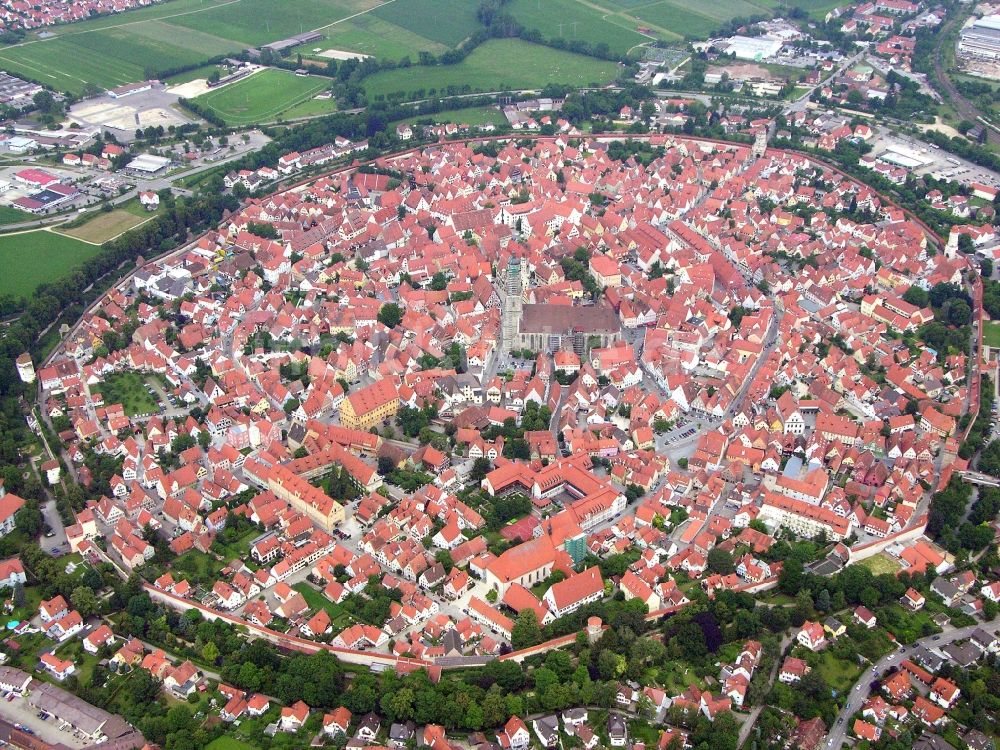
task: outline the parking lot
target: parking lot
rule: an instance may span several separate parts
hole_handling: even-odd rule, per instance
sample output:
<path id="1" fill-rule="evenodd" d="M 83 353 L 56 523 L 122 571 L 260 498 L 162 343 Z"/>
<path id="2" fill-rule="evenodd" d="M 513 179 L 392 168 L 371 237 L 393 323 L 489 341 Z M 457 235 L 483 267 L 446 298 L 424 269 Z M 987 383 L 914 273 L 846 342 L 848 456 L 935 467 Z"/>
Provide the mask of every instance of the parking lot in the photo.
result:
<path id="1" fill-rule="evenodd" d="M 40 718 L 38 709 L 33 706 L 23 697 L 14 696 L 10 698 L 0 698 L 0 717 L 12 724 L 17 725 L 24 730 L 34 734 L 49 744 L 61 743 L 73 748 L 82 748 L 92 745 L 91 741 L 77 735 L 71 728 L 60 729 L 61 722 L 53 717 L 46 719 Z"/>
<path id="2" fill-rule="evenodd" d="M 916 175 L 924 175 L 931 174 L 939 178 L 952 180 L 965 184 L 969 184 L 975 182 L 993 186 L 1000 186 L 1000 177 L 990 170 L 976 165 L 930 144 L 905 135 L 893 135 L 885 128 L 876 128 L 876 134 L 871 142 L 873 147 L 872 154 L 877 157 L 883 154 L 892 147 L 901 147 L 907 152 L 914 152 L 924 164 L 913 168 L 912 173 Z"/>

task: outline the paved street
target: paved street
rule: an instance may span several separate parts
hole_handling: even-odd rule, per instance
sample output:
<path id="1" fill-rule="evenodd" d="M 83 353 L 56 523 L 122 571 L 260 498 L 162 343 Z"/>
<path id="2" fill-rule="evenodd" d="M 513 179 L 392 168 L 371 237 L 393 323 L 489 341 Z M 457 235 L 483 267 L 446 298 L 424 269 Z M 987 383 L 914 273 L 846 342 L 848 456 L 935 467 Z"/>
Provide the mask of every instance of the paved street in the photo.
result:
<path id="1" fill-rule="evenodd" d="M 835 725 L 828 734 L 826 746 L 827 750 L 836 750 L 840 748 L 849 729 L 849 718 L 858 711 L 869 696 L 866 686 L 893 667 L 898 667 L 902 661 L 908 658 L 917 645 L 923 645 L 932 650 L 940 648 L 950 643 L 966 638 L 974 631 L 979 628 L 995 634 L 1000 630 L 1000 619 L 995 621 L 946 631 L 942 634 L 921 639 L 911 646 L 907 646 L 896 650 L 885 656 L 876 664 L 863 673 L 850 693 L 848 700 L 840 714 Z"/>

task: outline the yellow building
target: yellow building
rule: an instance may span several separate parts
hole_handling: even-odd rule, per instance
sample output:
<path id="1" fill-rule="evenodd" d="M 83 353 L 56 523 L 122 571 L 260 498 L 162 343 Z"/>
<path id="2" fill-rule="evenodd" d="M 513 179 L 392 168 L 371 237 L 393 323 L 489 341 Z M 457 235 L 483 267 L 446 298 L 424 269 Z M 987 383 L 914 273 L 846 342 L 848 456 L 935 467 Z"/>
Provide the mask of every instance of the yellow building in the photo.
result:
<path id="1" fill-rule="evenodd" d="M 395 416 L 399 409 L 400 403 L 395 385 L 387 379 L 382 379 L 351 394 L 344 399 L 340 408 L 340 421 L 343 426 L 352 429 L 368 430 Z"/>
<path id="2" fill-rule="evenodd" d="M 297 511 L 308 517 L 318 526 L 329 532 L 344 521 L 345 516 L 343 506 L 285 466 L 277 465 L 270 468 L 267 477 L 267 486 L 278 498 L 287 502 Z"/>
<path id="3" fill-rule="evenodd" d="M 590 257 L 590 271 L 597 284 L 603 287 L 621 287 L 621 272 L 617 263 L 608 256 L 600 254 L 596 254 Z"/>

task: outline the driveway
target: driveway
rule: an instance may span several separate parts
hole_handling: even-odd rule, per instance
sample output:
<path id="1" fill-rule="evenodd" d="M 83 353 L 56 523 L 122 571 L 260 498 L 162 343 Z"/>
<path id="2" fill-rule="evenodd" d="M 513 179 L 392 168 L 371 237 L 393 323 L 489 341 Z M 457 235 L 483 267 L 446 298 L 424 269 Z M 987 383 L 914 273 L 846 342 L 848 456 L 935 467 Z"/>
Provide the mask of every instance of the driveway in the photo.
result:
<path id="1" fill-rule="evenodd" d="M 45 521 L 54 536 L 48 537 L 43 537 L 41 544 L 42 548 L 46 551 L 58 550 L 65 551 L 69 550 L 64 526 L 61 518 L 58 512 L 55 500 L 51 499 L 42 504 L 41 509 Z"/>

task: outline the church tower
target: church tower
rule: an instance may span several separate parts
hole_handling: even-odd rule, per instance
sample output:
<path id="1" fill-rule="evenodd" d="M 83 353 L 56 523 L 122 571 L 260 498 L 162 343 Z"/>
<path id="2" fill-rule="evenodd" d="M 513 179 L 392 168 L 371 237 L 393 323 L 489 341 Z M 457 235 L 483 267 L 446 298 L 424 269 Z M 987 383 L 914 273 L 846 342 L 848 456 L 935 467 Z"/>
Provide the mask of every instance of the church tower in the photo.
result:
<path id="1" fill-rule="evenodd" d="M 503 347 L 508 351 L 513 347 L 519 331 L 522 313 L 523 299 L 523 286 L 519 259 L 512 255 L 508 262 L 506 269 L 502 319 Z"/>

